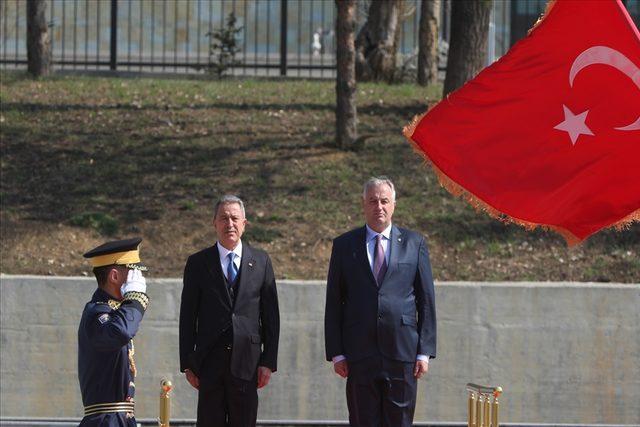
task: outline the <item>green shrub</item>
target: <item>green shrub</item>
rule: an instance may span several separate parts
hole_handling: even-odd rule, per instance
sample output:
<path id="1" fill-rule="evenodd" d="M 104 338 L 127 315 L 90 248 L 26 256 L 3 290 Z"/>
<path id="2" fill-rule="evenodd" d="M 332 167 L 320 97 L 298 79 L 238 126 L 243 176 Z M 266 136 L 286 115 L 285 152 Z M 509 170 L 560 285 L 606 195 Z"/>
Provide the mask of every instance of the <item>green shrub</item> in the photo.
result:
<path id="1" fill-rule="evenodd" d="M 98 212 L 87 212 L 75 215 L 69 220 L 70 224 L 75 226 L 94 229 L 104 235 L 112 235 L 116 233 L 118 229 L 118 221 L 113 217 L 107 214 Z"/>

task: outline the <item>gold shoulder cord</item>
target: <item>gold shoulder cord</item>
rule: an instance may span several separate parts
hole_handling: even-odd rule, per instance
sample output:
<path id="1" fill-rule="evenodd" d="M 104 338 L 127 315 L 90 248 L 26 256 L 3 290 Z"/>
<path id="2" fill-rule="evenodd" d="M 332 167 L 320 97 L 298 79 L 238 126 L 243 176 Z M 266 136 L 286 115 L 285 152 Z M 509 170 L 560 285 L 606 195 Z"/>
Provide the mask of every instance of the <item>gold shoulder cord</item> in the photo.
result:
<path id="1" fill-rule="evenodd" d="M 124 300 L 138 301 L 146 312 L 149 302 L 148 296 L 145 293 L 132 291 L 133 292 L 127 292 L 124 296 Z M 131 347 L 128 351 L 129 368 L 132 375 L 135 378 L 137 374 L 137 370 L 134 358 L 135 353 L 135 349 L 134 344 L 132 339 L 131 342 Z M 122 302 L 117 300 L 109 299 L 107 303 L 111 309 L 116 310 L 120 308 Z"/>
<path id="2" fill-rule="evenodd" d="M 145 293 L 137 292 L 127 292 L 124 297 L 124 300 L 129 300 L 138 301 L 142 305 L 144 310 L 148 307 L 148 298 Z M 135 352 L 135 348 L 132 339 L 131 341 L 130 341 L 132 347 L 128 349 L 128 354 L 129 368 L 132 375 L 135 378 L 137 374 L 137 370 L 134 358 Z M 123 301 L 119 301 L 112 299 L 108 299 L 107 303 L 112 310 L 117 310 L 120 308 Z"/>
<path id="3" fill-rule="evenodd" d="M 124 295 L 124 300 L 136 301 L 140 303 L 146 312 L 149 302 L 148 296 L 145 293 L 132 291 L 128 292 Z M 131 374 L 135 378 L 137 374 L 137 370 L 134 358 L 135 353 L 135 349 L 134 344 L 132 339 L 131 342 L 131 347 L 128 351 L 129 366 Z"/>
<path id="4" fill-rule="evenodd" d="M 131 374 L 135 378 L 137 374 L 136 364 L 134 359 L 135 351 L 133 340 L 131 340 L 131 347 L 128 351 L 129 366 Z"/>

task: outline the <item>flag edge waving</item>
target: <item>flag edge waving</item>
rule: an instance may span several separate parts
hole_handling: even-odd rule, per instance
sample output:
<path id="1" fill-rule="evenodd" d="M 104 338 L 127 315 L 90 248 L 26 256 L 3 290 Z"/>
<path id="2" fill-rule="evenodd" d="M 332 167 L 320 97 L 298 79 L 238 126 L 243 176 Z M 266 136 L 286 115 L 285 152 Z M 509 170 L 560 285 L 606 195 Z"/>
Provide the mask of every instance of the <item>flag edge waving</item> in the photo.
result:
<path id="1" fill-rule="evenodd" d="M 564 228 L 553 224 L 548 224 L 528 221 L 511 215 L 496 208 L 486 201 L 471 192 L 446 174 L 413 139 L 413 136 L 417 127 L 423 118 L 429 113 L 430 109 L 425 112 L 415 116 L 410 123 L 403 128 L 403 134 L 415 152 L 420 156 L 426 164 L 430 166 L 436 175 L 441 186 L 455 197 L 462 199 L 477 210 L 484 212 L 491 217 L 500 221 L 506 224 L 516 224 L 530 231 L 538 228 L 549 231 L 553 231 L 561 235 L 565 240 L 569 247 L 575 246 L 583 242 L 588 238 L 599 231 L 612 228 L 620 232 L 635 222 L 640 222 L 640 209 L 637 209 L 614 223 L 595 231 L 581 238 Z"/>

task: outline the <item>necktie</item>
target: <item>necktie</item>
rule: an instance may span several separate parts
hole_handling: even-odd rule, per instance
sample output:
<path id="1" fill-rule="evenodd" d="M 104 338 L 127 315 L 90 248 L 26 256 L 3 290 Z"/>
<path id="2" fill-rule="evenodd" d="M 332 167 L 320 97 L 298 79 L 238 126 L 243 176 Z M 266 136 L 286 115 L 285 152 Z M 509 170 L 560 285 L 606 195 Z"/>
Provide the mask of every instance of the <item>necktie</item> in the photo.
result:
<path id="1" fill-rule="evenodd" d="M 387 265 L 384 251 L 382 245 L 382 235 L 378 234 L 376 238 L 376 244 L 374 254 L 373 273 L 379 287 L 380 283 L 381 284 L 387 270 Z"/>
<path id="2" fill-rule="evenodd" d="M 227 277 L 229 284 L 229 286 L 233 286 L 234 283 L 238 273 L 238 271 L 237 267 L 234 262 L 235 255 L 236 254 L 232 252 L 228 254 L 229 262 L 227 270 Z"/>

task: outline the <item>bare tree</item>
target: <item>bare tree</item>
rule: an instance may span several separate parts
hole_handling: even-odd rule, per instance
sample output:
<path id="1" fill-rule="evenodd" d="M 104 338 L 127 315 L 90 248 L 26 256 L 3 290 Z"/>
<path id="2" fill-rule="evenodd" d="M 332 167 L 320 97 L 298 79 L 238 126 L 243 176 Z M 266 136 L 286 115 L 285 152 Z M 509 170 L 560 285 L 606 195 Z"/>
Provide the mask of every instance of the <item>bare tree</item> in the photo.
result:
<path id="1" fill-rule="evenodd" d="M 396 57 L 400 36 L 400 28 L 403 0 L 372 0 L 369 7 L 367 21 L 361 29 L 356 39 L 356 76 L 359 81 L 380 80 L 393 81 L 396 67 Z"/>
<path id="2" fill-rule="evenodd" d="M 47 0 L 27 0 L 27 42 L 28 72 L 37 77 L 48 75 L 51 70 L 51 40 L 48 26 L 45 17 L 45 13 L 47 4 Z"/>
<path id="3" fill-rule="evenodd" d="M 424 86 L 436 83 L 438 75 L 438 39 L 440 6 L 440 0 L 422 0 L 421 7 L 419 30 L 419 41 L 418 64 L 417 80 L 420 85 Z"/>
<path id="4" fill-rule="evenodd" d="M 339 148 L 353 148 L 357 137 L 357 112 L 355 100 L 356 89 L 355 66 L 355 28 L 356 24 L 355 15 L 356 0 L 335 0 L 338 10 L 336 27 L 337 43 L 337 67 L 336 90 L 337 105 L 336 110 L 336 141 Z"/>
<path id="5" fill-rule="evenodd" d="M 481 70 L 485 63 L 488 33 L 492 0 L 476 0 L 472 1 L 453 1 L 451 8 L 451 32 L 443 97 L 460 87 L 467 81 L 472 78 Z"/>

